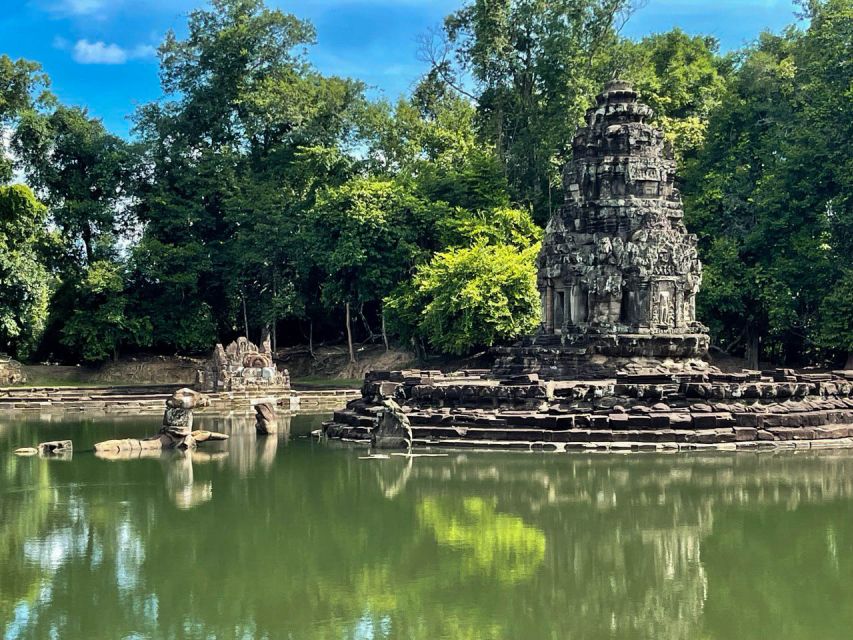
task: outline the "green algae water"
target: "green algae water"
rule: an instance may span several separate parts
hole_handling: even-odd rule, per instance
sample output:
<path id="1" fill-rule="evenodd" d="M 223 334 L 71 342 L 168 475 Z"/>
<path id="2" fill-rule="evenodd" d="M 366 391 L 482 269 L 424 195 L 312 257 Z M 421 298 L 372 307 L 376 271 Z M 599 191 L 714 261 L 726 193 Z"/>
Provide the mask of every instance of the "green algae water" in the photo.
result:
<path id="1" fill-rule="evenodd" d="M 106 460 L 84 450 L 101 439 L 152 434 L 158 418 L 0 421 L 0 634 L 1 638 L 117 639 L 121 638 L 490 639 L 642 638 L 763 639 L 849 638 L 853 627 L 853 452 L 843 450 L 659 455 L 558 454 L 455 452 L 439 457 L 360 459 L 367 451 L 317 442 L 304 436 L 319 425 L 320 417 L 296 416 L 274 437 L 258 438 L 249 420 L 197 416 L 196 426 L 232 433 L 230 441 L 205 446 L 194 455 L 168 454 L 148 459 Z M 14 447 L 70 437 L 76 449 L 70 461 L 14 457 Z"/>

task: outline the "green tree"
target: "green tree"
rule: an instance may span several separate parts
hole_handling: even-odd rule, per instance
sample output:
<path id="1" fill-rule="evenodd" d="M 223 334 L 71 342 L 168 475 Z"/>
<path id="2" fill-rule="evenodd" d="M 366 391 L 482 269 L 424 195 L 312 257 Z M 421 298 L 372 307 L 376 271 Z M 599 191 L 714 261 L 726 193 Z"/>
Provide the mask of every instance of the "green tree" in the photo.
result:
<path id="1" fill-rule="evenodd" d="M 668 32 L 645 37 L 637 42 L 623 40 L 616 55 L 621 67 L 620 74 L 626 79 L 632 81 L 643 101 L 655 110 L 655 124 L 663 129 L 666 137 L 672 144 L 679 160 L 686 154 L 693 154 L 704 145 L 710 114 L 721 105 L 726 88 L 726 79 L 731 72 L 734 63 L 733 56 L 720 56 L 718 42 L 710 36 L 691 36 L 677 28 Z"/>
<path id="2" fill-rule="evenodd" d="M 698 234 L 707 276 L 699 301 L 701 317 L 709 320 L 717 343 L 735 353 L 744 347 L 752 364 L 757 366 L 759 354 L 779 362 L 822 361 L 826 356 L 838 358 L 849 349 L 845 331 L 844 305 L 833 304 L 845 278 L 853 243 L 853 222 L 850 173 L 853 70 L 849 66 L 849 52 L 853 46 L 853 2 L 849 0 L 821 0 L 806 4 L 811 20 L 806 30 L 790 28 L 778 36 L 763 34 L 757 43 L 742 54 L 720 107 L 711 116 L 707 141 L 695 160 L 687 163 L 686 206 L 688 226 Z"/>
<path id="3" fill-rule="evenodd" d="M 772 222 L 757 196 L 759 187 L 780 160 L 777 154 L 780 127 L 791 119 L 790 101 L 794 79 L 793 40 L 797 34 L 790 33 L 786 36 L 763 35 L 756 45 L 744 53 L 720 107 L 713 112 L 705 145 L 694 163 L 688 163 L 684 182 L 686 222 L 699 237 L 701 255 L 705 264 L 705 277 L 698 301 L 699 317 L 710 324 L 715 344 L 736 354 L 743 348 L 752 366 L 757 366 L 761 343 L 768 341 L 771 331 L 784 334 L 785 326 L 771 326 L 773 318 L 790 317 L 790 300 L 774 266 L 774 254 L 768 243 L 766 223 Z"/>
<path id="4" fill-rule="evenodd" d="M 152 325 L 152 344 L 160 351 L 178 350 L 186 352 L 200 352 L 209 349 L 217 337 L 214 309 L 206 301 L 198 274 L 210 271 L 211 252 L 198 242 L 183 242 L 170 244 L 146 234 L 135 248 L 132 256 L 133 270 L 130 276 L 130 290 L 134 299 L 131 307 L 138 309 L 140 316 L 148 318 Z"/>
<path id="5" fill-rule="evenodd" d="M 779 151 L 787 161 L 770 186 L 774 214 L 792 219 L 803 226 L 791 225 L 784 230 L 794 229 L 789 241 L 797 253 L 783 264 L 784 277 L 793 283 L 798 296 L 798 326 L 802 327 L 807 353 L 814 343 L 826 350 L 830 359 L 853 365 L 853 330 L 850 313 L 851 256 L 853 252 L 853 69 L 850 61 L 853 48 L 853 0 L 809 0 L 801 3 L 810 21 L 797 53 L 794 101 L 795 122 L 782 133 L 783 142 Z"/>
<path id="6" fill-rule="evenodd" d="M 848 353 L 845 369 L 853 369 L 853 294 L 853 269 L 848 268 L 843 271 L 842 275 L 821 302 L 819 331 L 817 339 L 825 347 Z"/>
<path id="7" fill-rule="evenodd" d="M 351 361 L 355 361 L 351 323 L 352 307 L 356 306 L 363 316 L 362 306 L 368 303 L 380 303 L 408 273 L 422 253 L 418 243 L 426 234 L 426 229 L 435 224 L 437 207 L 426 204 L 402 186 L 391 181 L 357 178 L 339 187 L 322 192 L 306 221 L 306 243 L 312 247 L 318 267 L 323 271 L 322 297 L 328 308 L 345 307 L 345 323 Z"/>
<path id="8" fill-rule="evenodd" d="M 22 185 L 0 186 L 0 349 L 25 358 L 37 345 L 47 321 L 51 284 L 51 277 L 45 262 L 52 240 L 46 229 L 47 217 L 46 208 L 34 196 L 30 189 Z"/>
<path id="9" fill-rule="evenodd" d="M 137 128 L 143 139 L 145 155 L 136 211 L 147 228 L 136 257 L 143 301 L 151 308 L 151 318 L 158 341 L 183 348 L 234 333 L 239 325 L 248 325 L 246 308 L 253 310 L 253 327 L 273 321 L 281 314 L 297 314 L 304 307 L 301 289 L 291 290 L 286 283 L 298 280 L 301 256 L 291 252 L 303 212 L 310 207 L 316 190 L 332 181 L 345 179 L 346 164 L 335 151 L 348 140 L 362 97 L 360 83 L 318 74 L 307 62 L 305 48 L 315 40 L 312 26 L 280 11 L 266 8 L 260 0 L 213 0 L 208 8 L 190 12 L 186 38 L 169 33 L 160 49 L 161 81 L 167 100 L 146 106 L 138 112 Z M 176 304 L 191 308 L 189 324 L 171 310 Z"/>
<path id="10" fill-rule="evenodd" d="M 74 312 L 65 325 L 63 331 L 63 342 L 77 351 L 87 361 L 102 361 L 111 357 L 117 360 L 121 346 L 149 346 L 151 342 L 151 322 L 146 318 L 135 317 L 128 312 L 128 297 L 120 264 L 108 261 L 98 261 L 91 264 L 77 290 L 77 298 Z"/>
<path id="11" fill-rule="evenodd" d="M 82 260 L 73 255 L 72 265 L 89 264 L 113 254 L 115 241 L 130 223 L 124 212 L 134 155 L 130 146 L 120 138 L 107 132 L 100 120 L 89 117 L 85 109 L 59 105 L 50 114 L 31 109 L 21 116 L 13 140 L 13 147 L 25 172 L 28 183 L 33 186 L 48 206 L 52 219 L 72 250 L 82 251 Z"/>
<path id="12" fill-rule="evenodd" d="M 411 283 L 387 299 L 386 303 L 392 313 L 397 330 L 404 335 L 408 332 L 424 338 L 438 351 L 459 355 L 513 339 L 533 331 L 540 321 L 539 295 L 536 286 L 534 262 L 539 250 L 539 243 L 521 251 L 511 245 L 478 243 L 471 247 L 459 248 L 436 254 L 430 262 L 417 268 Z"/>
<path id="13" fill-rule="evenodd" d="M 21 59 L 13 60 L 3 53 L 0 57 L 0 130 L 14 130 L 20 117 L 25 113 L 37 107 L 50 104 L 54 97 L 48 92 L 49 80 L 48 76 L 42 72 L 41 66 L 37 63 Z M 1 136 L 0 141 L 0 184 L 8 182 L 13 176 L 13 163 L 6 153 L 6 136 Z"/>
<path id="14" fill-rule="evenodd" d="M 477 101 L 477 131 L 495 148 L 508 177 L 513 201 L 533 208 L 535 219 L 543 223 L 561 202 L 559 170 L 571 145 L 572 138 L 592 98 L 613 70 L 614 61 L 610 51 L 618 43 L 618 29 L 631 11 L 630 0 L 560 0 L 549 2 L 534 0 L 473 0 L 445 19 L 444 38 L 427 44 L 426 51 L 433 64 L 433 74 Z"/>

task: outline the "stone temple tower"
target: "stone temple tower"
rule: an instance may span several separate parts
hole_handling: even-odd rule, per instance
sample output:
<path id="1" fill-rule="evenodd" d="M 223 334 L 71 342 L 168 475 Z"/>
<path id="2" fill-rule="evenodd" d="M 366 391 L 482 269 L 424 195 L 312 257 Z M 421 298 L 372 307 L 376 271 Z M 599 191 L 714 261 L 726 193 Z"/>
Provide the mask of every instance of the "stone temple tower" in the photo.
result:
<path id="1" fill-rule="evenodd" d="M 538 334 L 509 349 L 497 349 L 496 373 L 536 372 L 549 378 L 610 377 L 623 368 L 686 373 L 703 367 L 700 357 L 708 350 L 707 329 L 695 320 L 695 299 L 701 280 L 701 264 L 697 256 L 696 237 L 687 233 L 683 220 L 683 207 L 675 181 L 675 160 L 661 132 L 646 122 L 653 114 L 651 108 L 638 101 L 638 94 L 626 81 L 610 81 L 587 114 L 587 125 L 580 129 L 573 142 L 573 157 L 564 170 L 565 204 L 550 218 L 538 263 L 538 285 L 542 300 L 542 325 Z"/>

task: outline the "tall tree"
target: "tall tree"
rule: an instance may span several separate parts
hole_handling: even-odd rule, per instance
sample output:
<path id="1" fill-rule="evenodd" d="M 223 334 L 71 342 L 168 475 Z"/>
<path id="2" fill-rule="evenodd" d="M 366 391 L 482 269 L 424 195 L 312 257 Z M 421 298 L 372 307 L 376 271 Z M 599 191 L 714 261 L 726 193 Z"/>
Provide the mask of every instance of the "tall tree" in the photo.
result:
<path id="1" fill-rule="evenodd" d="M 479 132 L 497 151 L 509 180 L 514 201 L 532 207 L 537 221 L 544 222 L 560 201 L 559 169 L 570 147 L 571 141 L 591 98 L 614 69 L 614 61 L 610 52 L 617 42 L 619 30 L 633 7 L 630 0 L 473 0 L 445 20 L 444 38 L 427 43 L 425 50 L 433 65 L 433 73 L 477 102 Z"/>
<path id="2" fill-rule="evenodd" d="M 226 337 L 241 325 L 243 304 L 254 310 L 253 327 L 266 324 L 281 314 L 298 312 L 300 305 L 285 285 L 296 278 L 298 267 L 288 249 L 299 226 L 299 216 L 311 203 L 312 193 L 327 180 L 341 180 L 347 169 L 336 150 L 348 140 L 354 113 L 362 103 L 361 84 L 317 73 L 306 60 L 305 48 L 315 40 L 312 26 L 280 11 L 266 8 L 260 0 L 213 0 L 208 8 L 190 12 L 186 39 L 169 32 L 160 50 L 161 80 L 167 101 L 141 108 L 136 122 L 146 150 L 138 214 L 147 227 L 137 258 L 139 283 L 151 312 L 156 334 L 164 344 L 198 347 L 213 334 Z M 204 332 L 187 336 L 188 327 L 169 309 L 177 300 L 194 307 L 203 317 Z"/>
<path id="3" fill-rule="evenodd" d="M 400 284 L 386 300 L 394 329 L 402 336 L 419 344 L 423 339 L 439 352 L 461 355 L 533 332 L 540 320 L 540 305 L 536 282 L 535 259 L 539 249 L 540 230 L 534 225 L 528 212 L 510 209 L 497 209 L 475 215 L 456 209 L 454 217 L 445 222 L 450 232 L 446 236 L 450 242 L 447 247 L 416 267 L 412 278 Z"/>
<path id="4" fill-rule="evenodd" d="M 683 161 L 685 154 L 692 157 L 704 145 L 710 114 L 721 105 L 726 88 L 726 80 L 734 67 L 734 55 L 719 55 L 719 44 L 714 38 L 707 36 L 690 36 L 678 28 L 667 32 L 644 37 L 640 41 L 622 40 L 615 54 L 621 75 L 632 82 L 641 95 L 641 99 L 655 110 L 655 124 L 663 130 L 667 138 L 673 145 L 677 158 Z"/>
<path id="5" fill-rule="evenodd" d="M 406 279 L 421 253 L 418 243 L 424 236 L 424 229 L 435 225 L 438 207 L 420 199 L 401 185 L 393 182 L 368 179 L 354 179 L 337 188 L 324 190 L 307 218 L 305 243 L 313 248 L 318 266 L 322 271 L 322 297 L 328 308 L 345 308 L 345 326 L 351 362 L 355 360 L 351 323 L 354 308 L 363 317 L 364 304 L 379 304 L 401 281 Z"/>
<path id="6" fill-rule="evenodd" d="M 811 21 L 805 29 L 790 28 L 780 36 L 765 34 L 744 53 L 721 106 L 712 115 L 707 143 L 694 163 L 688 163 L 686 212 L 688 223 L 700 236 L 700 245 L 707 268 L 705 285 L 699 301 L 704 317 L 710 320 L 716 337 L 725 348 L 736 349 L 746 343 L 746 353 L 755 365 L 760 355 L 782 362 L 820 361 L 849 351 L 851 333 L 845 305 L 838 302 L 847 294 L 849 257 L 853 247 L 853 183 L 850 178 L 851 158 L 853 75 L 848 54 L 853 47 L 853 0 L 817 0 L 803 4 Z"/>
<path id="7" fill-rule="evenodd" d="M 715 344 L 734 353 L 744 353 L 756 367 L 763 341 L 765 355 L 769 355 L 767 342 L 771 335 L 780 337 L 790 325 L 792 296 L 774 266 L 774 249 L 765 232 L 775 221 L 761 205 L 759 188 L 781 160 L 777 152 L 782 130 L 791 119 L 791 96 L 794 90 L 794 46 L 798 35 L 792 32 L 785 36 L 763 35 L 756 45 L 744 52 L 720 107 L 712 113 L 707 140 L 695 163 L 689 163 L 684 182 L 686 223 L 699 237 L 701 256 L 705 264 L 704 282 L 698 301 L 700 318 L 709 323 Z"/>
<path id="8" fill-rule="evenodd" d="M 77 351 L 85 360 L 97 362 L 110 358 L 117 360 L 122 346 L 142 347 L 151 345 L 151 324 L 148 319 L 128 312 L 129 298 L 121 265 L 108 261 L 99 261 L 91 264 L 78 288 L 75 309 L 63 328 L 63 342 Z"/>
<path id="9" fill-rule="evenodd" d="M 126 209 L 130 177 L 134 158 L 130 145 L 118 137 L 107 132 L 100 120 L 89 117 L 85 109 L 61 106 L 48 113 L 30 110 L 21 117 L 13 138 L 13 147 L 28 181 L 48 206 L 52 220 L 62 233 L 68 245 L 82 255 L 82 260 L 75 254 L 72 263 L 90 265 L 96 260 L 113 255 L 115 240 L 131 225 Z"/>
<path id="10" fill-rule="evenodd" d="M 787 160 L 773 185 L 773 214 L 786 215 L 809 227 L 796 229 L 789 241 L 795 249 L 794 257 L 782 265 L 783 276 L 794 284 L 798 293 L 798 326 L 802 327 L 804 350 L 812 358 L 816 346 L 829 350 L 828 355 L 839 354 L 837 362 L 853 366 L 853 321 L 850 314 L 853 243 L 853 66 L 850 61 L 853 48 L 853 0 L 804 0 L 801 4 L 810 22 L 798 49 L 795 83 L 798 89 L 792 95 L 796 117 L 784 134 L 780 152 Z"/>
<path id="11" fill-rule="evenodd" d="M 51 281 L 51 276 L 46 265 L 46 256 L 53 241 L 47 231 L 47 210 L 34 196 L 30 189 L 22 185 L 0 186 L 0 349 L 21 357 L 27 356 L 37 345 L 47 320 Z"/>
<path id="12" fill-rule="evenodd" d="M 52 103 L 53 97 L 47 89 L 49 82 L 48 76 L 42 72 L 41 66 L 37 63 L 21 59 L 13 60 L 3 53 L 0 57 L 0 132 L 13 131 L 20 117 L 34 108 Z M 0 184 L 10 181 L 13 175 L 13 161 L 7 153 L 7 136 L 3 135 L 0 138 Z"/>

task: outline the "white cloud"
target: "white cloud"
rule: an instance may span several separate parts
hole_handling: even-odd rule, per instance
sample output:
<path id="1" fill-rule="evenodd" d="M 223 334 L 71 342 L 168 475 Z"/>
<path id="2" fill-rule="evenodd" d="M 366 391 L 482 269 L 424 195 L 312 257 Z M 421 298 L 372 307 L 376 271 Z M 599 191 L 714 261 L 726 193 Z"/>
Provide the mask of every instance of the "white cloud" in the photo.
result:
<path id="1" fill-rule="evenodd" d="M 54 6 L 54 10 L 62 13 L 76 15 L 91 15 L 97 13 L 106 8 L 111 4 L 115 4 L 115 0 L 79 0 L 61 0 Z"/>
<path id="2" fill-rule="evenodd" d="M 139 45 L 132 48 L 124 48 L 114 43 L 106 43 L 102 41 L 91 42 L 86 39 L 81 39 L 74 44 L 72 56 L 75 61 L 82 64 L 124 64 L 129 60 L 150 57 L 155 54 L 155 48 L 149 45 Z"/>

